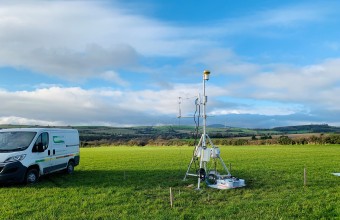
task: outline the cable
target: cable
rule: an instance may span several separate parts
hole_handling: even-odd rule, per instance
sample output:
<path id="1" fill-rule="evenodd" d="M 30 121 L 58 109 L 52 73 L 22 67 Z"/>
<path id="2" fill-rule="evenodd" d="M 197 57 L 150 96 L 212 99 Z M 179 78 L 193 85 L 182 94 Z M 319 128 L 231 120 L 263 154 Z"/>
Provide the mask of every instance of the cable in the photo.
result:
<path id="1" fill-rule="evenodd" d="M 194 115 L 193 119 L 194 117 L 195 127 L 195 136 L 194 145 L 195 147 L 197 142 L 199 129 L 200 117 L 200 104 L 198 103 L 199 99 L 197 98 L 196 97 L 195 104 L 196 107 Z M 196 119 L 196 114 L 198 111 L 197 122 Z"/>
<path id="2" fill-rule="evenodd" d="M 195 110 L 194 115 L 195 129 L 194 146 L 193 154 L 193 158 L 195 158 L 195 154 L 196 146 L 199 134 L 199 127 L 201 114 L 200 111 L 200 107 L 199 98 L 196 98 L 195 101 L 195 108 L 196 106 Z M 195 159 L 194 163 L 195 169 L 197 172 L 197 161 Z M 196 119 L 196 115 L 198 111 L 197 120 Z"/>

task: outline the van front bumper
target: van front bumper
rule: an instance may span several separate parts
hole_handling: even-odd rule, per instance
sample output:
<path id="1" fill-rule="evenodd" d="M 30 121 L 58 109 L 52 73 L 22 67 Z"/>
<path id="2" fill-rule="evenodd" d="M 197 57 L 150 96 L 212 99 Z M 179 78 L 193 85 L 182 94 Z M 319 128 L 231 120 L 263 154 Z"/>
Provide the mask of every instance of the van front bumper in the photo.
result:
<path id="1" fill-rule="evenodd" d="M 21 162 L 17 161 L 18 162 L 4 163 L 0 163 L 0 183 L 19 182 L 23 182 L 26 172 L 27 168 L 24 166 L 23 166 Z"/>

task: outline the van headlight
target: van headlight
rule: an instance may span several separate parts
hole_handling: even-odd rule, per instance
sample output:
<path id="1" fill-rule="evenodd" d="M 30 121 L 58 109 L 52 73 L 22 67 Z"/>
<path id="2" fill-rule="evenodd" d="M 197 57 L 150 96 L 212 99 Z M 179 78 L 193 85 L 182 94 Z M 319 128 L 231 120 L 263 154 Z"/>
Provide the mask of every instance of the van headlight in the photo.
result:
<path id="1" fill-rule="evenodd" d="M 25 158 L 26 154 L 21 154 L 23 155 L 18 155 L 10 157 L 9 158 L 4 161 L 6 162 L 14 162 L 23 160 Z"/>

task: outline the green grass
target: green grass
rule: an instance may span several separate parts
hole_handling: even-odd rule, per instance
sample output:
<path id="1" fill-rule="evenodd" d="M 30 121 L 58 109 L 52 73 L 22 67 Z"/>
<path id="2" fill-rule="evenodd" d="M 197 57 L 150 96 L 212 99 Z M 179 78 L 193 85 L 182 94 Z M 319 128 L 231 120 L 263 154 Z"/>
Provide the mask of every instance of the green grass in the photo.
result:
<path id="1" fill-rule="evenodd" d="M 222 157 L 228 166 L 232 162 L 232 174 L 246 180 L 247 187 L 233 190 L 219 190 L 208 188 L 203 184 L 200 191 L 194 190 L 197 180 L 191 177 L 183 183 L 183 178 L 192 153 L 193 147 L 106 147 L 81 149 L 81 164 L 77 167 L 73 175 L 55 174 L 44 177 L 38 184 L 32 186 L 18 185 L 4 186 L 0 187 L 0 219 L 323 219 L 340 219 L 340 177 L 332 176 L 331 172 L 340 172 L 340 145 L 331 146 L 261 146 L 221 147 Z M 174 193 L 174 207 L 170 208 L 169 197 L 169 190 L 171 186 Z M 307 187 L 303 187 L 303 167 L 307 168 L 308 180 Z"/>

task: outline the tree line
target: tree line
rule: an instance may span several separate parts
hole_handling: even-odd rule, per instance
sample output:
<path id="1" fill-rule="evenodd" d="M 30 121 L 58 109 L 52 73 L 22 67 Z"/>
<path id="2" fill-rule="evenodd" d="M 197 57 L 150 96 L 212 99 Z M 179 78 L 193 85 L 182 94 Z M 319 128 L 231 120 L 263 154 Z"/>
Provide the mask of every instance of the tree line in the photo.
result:
<path id="1" fill-rule="evenodd" d="M 278 137 L 274 138 L 270 135 L 260 136 L 258 139 L 254 136 L 250 137 L 234 138 L 212 138 L 213 143 L 220 146 L 227 145 L 232 145 L 236 146 L 245 145 L 311 145 L 336 144 L 340 144 L 340 134 L 319 134 L 321 135 L 316 135 L 296 137 L 290 137 L 286 135 L 282 135 Z M 81 147 L 108 146 L 108 145 L 113 146 L 194 146 L 199 142 L 199 137 L 195 139 L 196 138 L 159 137 L 155 138 L 147 137 L 127 137 L 119 139 L 99 139 L 91 140 L 87 139 L 83 140 L 81 138 Z"/>

